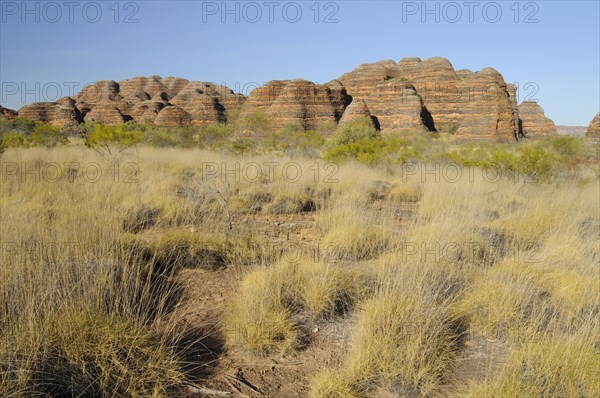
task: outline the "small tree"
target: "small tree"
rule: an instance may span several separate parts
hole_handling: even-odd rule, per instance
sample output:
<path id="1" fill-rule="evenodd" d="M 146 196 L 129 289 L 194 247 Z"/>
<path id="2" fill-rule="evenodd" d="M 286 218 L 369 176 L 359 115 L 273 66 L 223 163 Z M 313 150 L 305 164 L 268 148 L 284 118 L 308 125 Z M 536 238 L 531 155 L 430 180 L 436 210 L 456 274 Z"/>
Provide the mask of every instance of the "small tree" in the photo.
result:
<path id="1" fill-rule="evenodd" d="M 119 154 L 128 148 L 135 145 L 140 142 L 142 133 L 140 130 L 127 130 L 124 125 L 108 126 L 109 125 L 96 124 L 93 131 L 87 134 L 85 141 L 85 145 L 94 149 L 103 156 L 107 156 L 113 159 Z"/>
<path id="2" fill-rule="evenodd" d="M 251 133 L 254 137 L 267 134 L 266 133 L 270 130 L 272 125 L 272 121 L 270 115 L 261 110 L 254 110 L 244 119 L 243 128 L 247 131 Z"/>

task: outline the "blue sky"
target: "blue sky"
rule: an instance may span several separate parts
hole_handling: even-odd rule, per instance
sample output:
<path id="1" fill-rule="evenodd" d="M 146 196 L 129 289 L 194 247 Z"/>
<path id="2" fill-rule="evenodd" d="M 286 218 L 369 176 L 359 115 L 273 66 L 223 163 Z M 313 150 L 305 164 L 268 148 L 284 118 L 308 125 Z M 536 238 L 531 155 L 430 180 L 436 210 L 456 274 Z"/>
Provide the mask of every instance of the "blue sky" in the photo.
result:
<path id="1" fill-rule="evenodd" d="M 221 83 L 246 94 L 249 89 L 272 79 L 303 78 L 317 82 L 329 81 L 363 63 L 414 56 L 422 58 L 440 56 L 448 58 L 457 69 L 479 70 L 490 65 L 505 75 L 505 81 L 519 84 L 519 100 L 536 98 L 556 124 L 587 125 L 600 108 L 600 1 L 458 1 L 454 2 L 390 1 L 279 1 L 233 2 L 180 1 L 84 1 L 29 2 L 0 0 L 0 104 L 17 109 L 29 102 L 52 100 L 59 94 L 68 95 L 70 90 L 100 79 L 120 80 L 136 76 L 161 75 Z"/>

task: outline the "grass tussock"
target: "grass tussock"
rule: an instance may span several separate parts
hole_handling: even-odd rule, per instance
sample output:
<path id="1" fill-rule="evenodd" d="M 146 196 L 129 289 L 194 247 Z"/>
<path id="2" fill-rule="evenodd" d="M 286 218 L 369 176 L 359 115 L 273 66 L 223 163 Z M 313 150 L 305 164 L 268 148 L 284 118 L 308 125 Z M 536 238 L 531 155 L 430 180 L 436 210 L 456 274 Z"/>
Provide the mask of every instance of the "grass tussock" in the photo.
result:
<path id="1" fill-rule="evenodd" d="M 163 397 L 178 393 L 187 379 L 177 355 L 150 327 L 131 320 L 112 317 L 101 312 L 87 312 L 75 314 L 68 311 L 38 324 L 44 334 L 43 338 L 30 330 L 14 330 L 15 345 L 7 352 L 3 352 L 2 360 L 5 364 L 0 382 L 0 390 L 6 396 L 60 396 L 67 394 L 74 396 L 93 397 L 129 396 L 134 397 Z"/>
<path id="2" fill-rule="evenodd" d="M 585 397 L 592 397 L 600 395 L 600 382 L 597 376 L 598 363 L 600 359 L 597 349 L 590 341 L 598 340 L 598 332 L 596 324 L 595 336 L 586 335 L 590 329 L 566 339 L 557 339 L 547 338 L 518 347 L 511 350 L 506 363 L 498 373 L 487 380 L 471 384 L 463 397 L 484 397 L 498 398 L 511 396 L 528 397 L 564 397 L 568 398 Z"/>
<path id="3" fill-rule="evenodd" d="M 539 285 L 539 273 L 530 266 L 511 262 L 504 262 L 484 271 L 483 273 L 465 293 L 461 302 L 457 305 L 459 313 L 467 317 L 472 332 L 491 338 L 502 338 L 519 339 L 526 338 L 546 329 L 552 313 L 551 305 L 547 299 L 549 293 Z"/>
<path id="4" fill-rule="evenodd" d="M 340 372 L 327 368 L 314 376 L 310 381 L 310 386 L 309 397 L 314 398 L 359 398 L 359 396 L 344 375 L 340 374 Z"/>
<path id="5" fill-rule="evenodd" d="M 364 270 L 349 268 L 307 260 L 296 262 L 282 261 L 268 268 L 258 268 L 249 273 L 242 282 L 239 293 L 230 305 L 226 319 L 229 345 L 262 355 L 274 352 L 289 352 L 301 348 L 309 323 L 323 319 L 327 319 L 347 311 L 372 289 L 369 274 Z"/>
<path id="6" fill-rule="evenodd" d="M 365 303 L 358 316 L 358 323 L 351 349 L 345 365 L 359 391 L 373 390 L 375 387 L 384 388 L 398 394 L 405 394 L 409 396 L 425 396 L 433 392 L 440 382 L 445 370 L 452 361 L 456 336 L 453 331 L 452 320 L 446 308 L 439 306 L 432 308 L 431 303 L 418 295 L 406 294 L 394 289 L 389 291 L 382 291 L 379 295 Z"/>

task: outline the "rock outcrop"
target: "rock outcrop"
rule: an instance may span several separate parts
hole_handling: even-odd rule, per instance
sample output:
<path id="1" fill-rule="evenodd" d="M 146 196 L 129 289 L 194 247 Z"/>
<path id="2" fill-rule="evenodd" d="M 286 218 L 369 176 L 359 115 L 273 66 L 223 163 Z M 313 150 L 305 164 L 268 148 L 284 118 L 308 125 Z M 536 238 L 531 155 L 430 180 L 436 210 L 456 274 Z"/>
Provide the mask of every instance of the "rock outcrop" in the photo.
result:
<path id="1" fill-rule="evenodd" d="M 544 112 L 537 102 L 533 101 L 525 101 L 519 105 L 519 134 L 530 138 L 534 138 L 554 136 L 558 136 L 558 131 L 553 121 L 545 116 Z"/>
<path id="2" fill-rule="evenodd" d="M 505 82 L 501 74 L 489 67 L 477 72 L 466 69 L 455 71 L 451 63 L 445 58 L 434 57 L 429 59 L 405 58 L 398 62 L 386 60 L 370 64 L 364 64 L 326 84 L 319 84 L 301 79 L 272 81 L 252 91 L 247 97 L 224 86 L 172 77 L 162 78 L 158 76 L 138 77 L 117 82 L 110 80 L 100 81 L 86 87 L 72 98 L 64 98 L 54 103 L 34 103 L 21 108 L 22 116 L 59 125 L 69 125 L 91 120 L 109 124 L 117 124 L 132 120 L 166 126 L 200 126 L 227 121 L 228 115 L 235 114 L 241 130 L 266 134 L 268 129 L 252 127 L 259 113 L 265 114 L 270 123 L 261 123 L 275 130 L 287 124 L 297 124 L 306 129 L 315 129 L 323 123 L 344 124 L 358 117 L 370 118 L 374 126 L 384 131 L 411 129 L 452 133 L 458 138 L 492 139 L 504 141 L 516 140 L 520 133 L 530 137 L 556 135 L 556 128 L 537 104 L 526 102 L 518 106 L 516 100 L 516 87 Z"/>
<path id="3" fill-rule="evenodd" d="M 258 111 L 266 114 L 270 121 L 269 126 L 271 130 L 276 130 L 287 124 L 299 124 L 305 129 L 315 129 L 321 124 L 328 122 L 338 123 L 341 118 L 346 107 L 350 101 L 342 84 L 335 81 L 322 85 L 301 79 L 282 81 L 272 81 L 252 91 L 242 109 L 240 121 L 243 126 L 250 127 L 252 116 Z"/>
<path id="4" fill-rule="evenodd" d="M 12 120 L 18 117 L 18 112 L 14 110 L 0 106 L 0 115 L 7 119 L 8 120 Z"/>
<path id="5" fill-rule="evenodd" d="M 586 137 L 590 140 L 596 142 L 600 142 L 600 113 L 598 113 L 590 123 L 586 133 Z"/>
<path id="6" fill-rule="evenodd" d="M 45 122 L 57 126 L 73 127 L 83 121 L 81 114 L 76 106 L 74 98 L 68 97 L 64 97 L 55 102 L 38 102 L 27 105 L 23 107 L 19 110 L 19 116 L 33 120 Z"/>
<path id="7" fill-rule="evenodd" d="M 517 132 L 517 111 L 514 86 L 509 86 L 498 72 L 490 68 L 475 73 L 468 70 L 455 71 L 448 59 L 435 57 L 424 60 L 417 58 L 406 58 L 396 63 L 390 60 L 359 66 L 353 71 L 344 75 L 339 79 L 345 86 L 349 95 L 353 97 L 364 99 L 372 114 L 379 119 L 379 111 L 387 121 L 381 123 L 382 128 L 423 127 L 427 129 L 453 133 L 459 136 L 475 138 L 493 138 L 503 140 L 514 140 Z M 383 110 L 380 105 L 395 101 L 395 105 Z M 388 95 L 377 104 L 378 97 L 375 93 L 384 93 Z M 422 106 L 419 112 L 415 111 L 418 106 Z"/>
<path id="8" fill-rule="evenodd" d="M 158 114 L 154 122 L 156 124 L 161 126 L 170 127 L 188 126 L 192 123 L 192 118 L 190 114 L 180 107 L 171 105 L 163 108 Z"/>
<path id="9" fill-rule="evenodd" d="M 117 82 L 110 80 L 97 82 L 87 86 L 72 98 L 66 97 L 52 103 L 34 103 L 21 108 L 25 117 L 62 126 L 72 125 L 90 120 L 107 124 L 119 124 L 131 120 L 173 127 L 175 126 L 202 125 L 225 121 L 225 107 L 241 106 L 245 100 L 244 95 L 234 93 L 227 87 L 205 82 L 192 82 L 182 78 L 150 76 L 152 77 L 138 77 Z"/>
<path id="10" fill-rule="evenodd" d="M 346 108 L 339 122 L 339 125 L 344 125 L 349 123 L 354 120 L 359 119 L 369 119 L 374 127 L 378 127 L 378 120 L 377 123 L 372 116 L 369 109 L 364 100 L 360 99 L 354 99 Z"/>

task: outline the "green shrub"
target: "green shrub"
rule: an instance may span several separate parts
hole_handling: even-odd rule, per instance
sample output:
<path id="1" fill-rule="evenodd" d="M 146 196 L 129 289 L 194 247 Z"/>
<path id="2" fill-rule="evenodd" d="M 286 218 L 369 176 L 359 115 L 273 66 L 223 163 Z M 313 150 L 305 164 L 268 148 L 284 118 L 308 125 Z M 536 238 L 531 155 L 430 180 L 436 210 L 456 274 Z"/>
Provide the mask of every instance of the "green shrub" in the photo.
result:
<path id="1" fill-rule="evenodd" d="M 333 138 L 333 143 L 336 145 L 343 145 L 360 142 L 366 140 L 373 140 L 381 137 L 380 132 L 374 128 L 370 119 L 366 117 L 362 118 L 358 118 L 338 128 Z"/>
<path id="2" fill-rule="evenodd" d="M 230 140 L 226 143 L 226 148 L 233 153 L 237 155 L 249 154 L 253 154 L 256 150 L 258 145 L 256 140 L 249 137 L 237 137 Z"/>
<path id="3" fill-rule="evenodd" d="M 12 125 L 12 129 L 16 130 L 21 131 L 26 135 L 31 134 L 29 133 L 33 132 L 36 127 L 36 122 L 32 120 L 21 117 L 18 117 L 11 121 Z"/>
<path id="4" fill-rule="evenodd" d="M 552 175 L 561 158 L 554 150 L 552 146 L 547 145 L 547 141 L 528 143 L 509 146 L 497 143 L 481 142 L 456 145 L 448 152 L 439 154 L 440 158 L 449 160 L 463 166 L 476 167 L 487 169 L 495 168 L 501 171 L 513 173 L 517 175 L 525 175 L 543 181 L 548 180 Z M 571 144 L 559 143 L 558 145 L 565 154 L 570 150 L 577 150 L 575 143 L 571 148 Z"/>
<path id="5" fill-rule="evenodd" d="M 200 130 L 197 139 L 200 147 L 205 148 L 214 149 L 223 146 L 228 140 L 232 138 L 235 129 L 233 124 L 223 123 L 218 123 L 209 125 Z"/>
<path id="6" fill-rule="evenodd" d="M 369 164 L 404 163 L 409 160 L 422 157 L 421 153 L 417 150 L 409 145 L 403 138 L 396 136 L 389 136 L 384 138 L 374 139 L 365 139 L 336 146 L 328 150 L 324 155 L 325 160 L 335 162 L 352 159 Z"/>
<path id="7" fill-rule="evenodd" d="M 553 148 L 560 156 L 565 157 L 581 156 L 584 152 L 584 148 L 583 144 L 581 140 L 575 137 L 567 136 L 562 137 L 554 138 L 551 142 Z"/>
<path id="8" fill-rule="evenodd" d="M 3 133 L 0 142 L 0 148 L 4 149 L 12 147 L 27 147 L 28 143 L 25 136 L 23 132 L 14 130 Z"/>
<path id="9" fill-rule="evenodd" d="M 255 110 L 248 115 L 244 117 L 240 124 L 240 128 L 245 134 L 249 134 L 255 137 L 263 135 L 271 129 L 272 125 L 272 120 L 270 115 L 261 110 Z"/>
<path id="10" fill-rule="evenodd" d="M 520 163 L 520 167 L 518 169 L 521 173 L 542 179 L 546 179 L 551 176 L 554 163 L 556 157 L 545 149 L 537 147 L 539 148 L 523 148 L 519 159 Z"/>
<path id="11" fill-rule="evenodd" d="M 318 150 L 324 143 L 324 138 L 314 130 L 305 130 L 300 124 L 292 123 L 284 126 L 276 132 L 271 134 L 267 137 L 266 144 L 269 148 L 282 151 L 291 156 L 298 154 L 306 156 L 315 156 Z"/>
<path id="12" fill-rule="evenodd" d="M 28 135 L 27 140 L 30 144 L 36 146 L 40 146 L 53 147 L 60 144 L 68 144 L 68 138 L 67 133 L 60 128 L 44 123 L 38 123 L 32 133 Z"/>
<path id="13" fill-rule="evenodd" d="M 142 129 L 141 142 L 151 145 L 161 147 L 190 147 L 194 145 L 194 139 L 195 131 L 193 128 L 187 127 L 169 128 L 154 126 L 149 126 Z M 132 132 L 137 130 L 128 130 Z"/>
<path id="14" fill-rule="evenodd" d="M 316 131 L 319 136 L 326 137 L 330 137 L 334 135 L 338 127 L 338 125 L 335 121 L 329 120 L 328 121 L 322 122 L 317 125 Z"/>
<path id="15" fill-rule="evenodd" d="M 87 134 L 85 141 L 86 146 L 93 148 L 102 154 L 111 157 L 113 157 L 127 148 L 140 142 L 142 134 L 141 130 L 128 130 L 124 125 L 108 126 L 110 125 L 94 124 L 94 130 Z"/>

